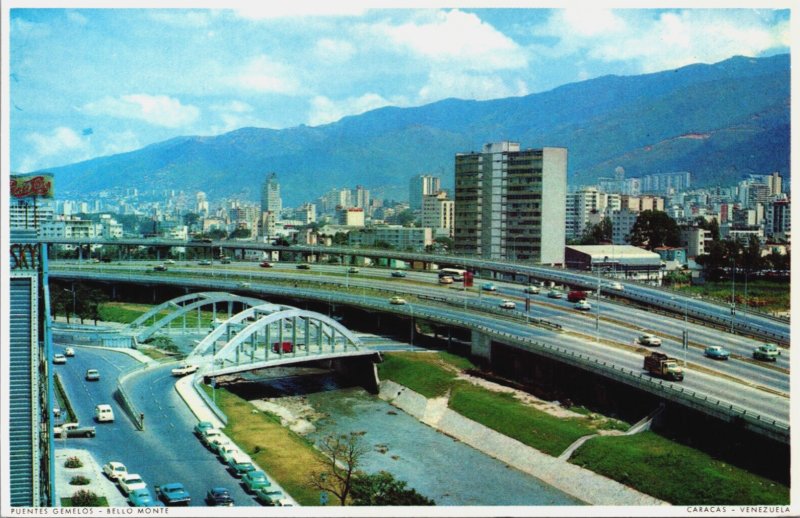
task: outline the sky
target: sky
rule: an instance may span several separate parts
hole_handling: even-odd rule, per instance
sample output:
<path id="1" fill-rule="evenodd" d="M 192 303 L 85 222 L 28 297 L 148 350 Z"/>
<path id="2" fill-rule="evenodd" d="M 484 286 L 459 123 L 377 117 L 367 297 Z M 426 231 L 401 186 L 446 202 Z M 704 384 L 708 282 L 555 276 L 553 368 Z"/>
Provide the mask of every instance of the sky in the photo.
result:
<path id="1" fill-rule="evenodd" d="M 539 93 L 566 84 L 610 74 L 633 75 L 662 71 L 696 63 L 715 63 L 736 55 L 758 57 L 790 52 L 789 9 L 624 9 L 590 8 L 546 9 L 533 7 L 497 9 L 464 7 L 366 9 L 364 4 L 304 3 L 300 0 L 279 11 L 262 9 L 158 9 L 80 8 L 29 8 L 26 1 L 4 6 L 4 81 L 8 77 L 4 121 L 8 131 L 10 171 L 24 173 L 139 149 L 150 144 L 185 135 L 214 136 L 243 127 L 285 128 L 301 125 L 317 126 L 388 105 L 410 108 L 450 97 L 483 100 Z"/>

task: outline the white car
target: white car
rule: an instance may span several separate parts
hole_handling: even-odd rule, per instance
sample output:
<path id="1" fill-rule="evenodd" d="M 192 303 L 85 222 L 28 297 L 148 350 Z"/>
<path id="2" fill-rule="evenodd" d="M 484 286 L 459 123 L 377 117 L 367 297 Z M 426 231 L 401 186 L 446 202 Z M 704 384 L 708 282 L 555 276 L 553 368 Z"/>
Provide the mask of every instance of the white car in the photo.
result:
<path id="1" fill-rule="evenodd" d="M 223 462 L 227 464 L 230 458 L 234 455 L 240 455 L 241 453 L 238 447 L 237 447 L 232 443 L 228 442 L 219 445 L 216 450 L 217 454 Z"/>
<path id="2" fill-rule="evenodd" d="M 661 346 L 662 343 L 660 338 L 652 334 L 647 333 L 639 337 L 638 341 L 641 345 L 650 346 Z"/>
<path id="3" fill-rule="evenodd" d="M 574 308 L 579 310 L 586 311 L 591 310 L 591 305 L 588 301 L 584 300 L 581 300 L 576 303 L 575 302 Z"/>
<path id="4" fill-rule="evenodd" d="M 499 307 L 503 309 L 515 309 L 516 307 L 516 303 L 510 300 L 504 300 L 500 303 Z"/>
<path id="5" fill-rule="evenodd" d="M 524 288 L 524 293 L 533 294 L 539 294 L 540 292 L 540 288 L 536 286 L 533 285 L 529 285 Z"/>
<path id="6" fill-rule="evenodd" d="M 406 304 L 406 300 L 401 297 L 397 296 L 394 296 L 389 299 L 390 304 L 397 305 L 402 305 Z"/>
<path id="7" fill-rule="evenodd" d="M 95 408 L 95 420 L 98 422 L 113 422 L 115 418 L 114 413 L 112 407 L 108 404 L 98 404 Z"/>
<path id="8" fill-rule="evenodd" d="M 624 290 L 624 286 L 621 283 L 617 282 L 611 282 L 606 284 L 606 288 L 608 289 L 617 290 Z"/>
<path id="9" fill-rule="evenodd" d="M 117 480 L 121 491 L 126 495 L 137 489 L 144 489 L 148 486 L 142 479 L 140 475 L 136 474 L 127 473 L 127 474 L 120 476 Z"/>
<path id="10" fill-rule="evenodd" d="M 171 374 L 178 377 L 187 375 L 196 372 L 199 368 L 199 366 L 190 364 L 183 364 L 171 370 Z"/>
<path id="11" fill-rule="evenodd" d="M 454 281 L 453 277 L 449 276 L 443 276 L 439 278 L 439 284 L 452 284 L 455 282 Z"/>
<path id="12" fill-rule="evenodd" d="M 170 259 L 169 259 L 165 261 L 165 264 L 173 265 L 176 264 L 174 260 Z"/>
<path id="13" fill-rule="evenodd" d="M 67 360 L 65 355 L 63 354 L 55 354 L 53 357 L 53 361 L 52 359 L 53 364 L 66 364 Z"/>
<path id="14" fill-rule="evenodd" d="M 128 473 L 126 466 L 120 462 L 114 461 L 110 461 L 104 465 L 102 469 L 104 474 L 110 479 L 114 481 Z"/>
<path id="15" fill-rule="evenodd" d="M 205 445 L 210 446 L 211 442 L 216 438 L 223 437 L 222 431 L 216 428 L 212 428 L 206 430 L 202 432 L 201 436 L 201 440 Z"/>
<path id="16" fill-rule="evenodd" d="M 75 356 L 75 352 L 74 348 L 70 347 L 66 347 L 65 350 L 64 355 L 67 357 L 73 357 Z"/>

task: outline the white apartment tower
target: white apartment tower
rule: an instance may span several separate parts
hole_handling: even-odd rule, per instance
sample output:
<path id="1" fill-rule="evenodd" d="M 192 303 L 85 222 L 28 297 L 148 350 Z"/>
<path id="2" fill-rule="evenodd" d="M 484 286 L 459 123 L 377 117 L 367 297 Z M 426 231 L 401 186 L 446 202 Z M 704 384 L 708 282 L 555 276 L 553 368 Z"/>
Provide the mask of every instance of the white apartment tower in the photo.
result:
<path id="1" fill-rule="evenodd" d="M 454 200 L 447 200 L 447 194 L 444 190 L 437 194 L 425 195 L 423 198 L 421 216 L 421 226 L 431 228 L 436 236 L 443 235 L 453 238 Z"/>
<path id="2" fill-rule="evenodd" d="M 482 152 L 458 153 L 455 158 L 455 194 L 454 243 L 455 253 L 490 259 L 508 259 L 550 264 L 564 264 L 567 149 L 551 147 L 521 150 L 519 143 L 505 141 L 483 145 Z"/>
<path id="3" fill-rule="evenodd" d="M 441 179 L 437 176 L 419 174 L 410 179 L 409 188 L 409 202 L 411 210 L 420 210 L 422 207 L 423 196 L 428 195 L 437 194 L 441 189 Z"/>

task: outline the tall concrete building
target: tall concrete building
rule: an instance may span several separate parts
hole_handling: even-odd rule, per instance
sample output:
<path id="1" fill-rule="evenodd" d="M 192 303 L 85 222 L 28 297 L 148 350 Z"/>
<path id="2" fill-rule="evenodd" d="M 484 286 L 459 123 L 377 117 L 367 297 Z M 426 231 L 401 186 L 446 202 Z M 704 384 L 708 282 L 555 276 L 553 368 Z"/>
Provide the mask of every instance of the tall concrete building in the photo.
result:
<path id="1" fill-rule="evenodd" d="M 606 206 L 607 194 L 600 192 L 597 188 L 589 187 L 566 195 L 566 221 L 565 226 L 567 239 L 579 239 L 590 226 L 590 216 L 593 214 L 600 214 L 605 212 Z"/>
<path id="2" fill-rule="evenodd" d="M 410 179 L 409 188 L 409 202 L 411 210 L 418 210 L 422 208 L 423 196 L 428 195 L 437 194 L 441 189 L 441 179 L 437 176 L 419 174 Z"/>
<path id="3" fill-rule="evenodd" d="M 564 147 L 520 150 L 520 143 L 504 141 L 484 145 L 481 153 L 474 152 L 457 154 L 455 158 L 455 194 L 454 247 L 456 253 L 491 259 L 509 259 L 539 263 L 560 264 L 564 263 L 567 151 Z"/>
<path id="4" fill-rule="evenodd" d="M 444 190 L 437 194 L 425 195 L 423 199 L 421 215 L 421 226 L 431 228 L 434 233 L 434 237 L 444 236 L 449 237 L 453 236 L 454 201 L 447 199 L 447 194 Z"/>
<path id="5" fill-rule="evenodd" d="M 282 209 L 282 202 L 280 192 L 280 185 L 278 182 L 276 173 L 272 172 L 267 178 L 262 186 L 261 199 L 261 212 L 272 212 L 279 216 Z"/>

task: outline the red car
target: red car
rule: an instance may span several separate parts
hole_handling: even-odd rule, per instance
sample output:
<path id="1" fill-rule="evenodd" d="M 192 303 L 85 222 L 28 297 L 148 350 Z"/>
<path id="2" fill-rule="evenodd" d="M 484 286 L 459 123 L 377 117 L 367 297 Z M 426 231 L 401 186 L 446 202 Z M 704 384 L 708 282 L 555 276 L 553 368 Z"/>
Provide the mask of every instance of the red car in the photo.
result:
<path id="1" fill-rule="evenodd" d="M 273 342 L 273 352 L 279 353 L 277 352 L 289 353 L 293 351 L 293 346 L 292 342 L 285 341 L 283 342 Z"/>
<path id="2" fill-rule="evenodd" d="M 586 292 L 582 291 L 570 291 L 568 294 L 567 298 L 569 302 L 577 302 L 581 300 L 585 300 L 588 296 Z"/>
<path id="3" fill-rule="evenodd" d="M 260 263 L 260 267 L 266 268 L 270 268 L 273 266 L 270 262 L 264 261 Z"/>

